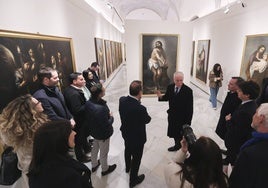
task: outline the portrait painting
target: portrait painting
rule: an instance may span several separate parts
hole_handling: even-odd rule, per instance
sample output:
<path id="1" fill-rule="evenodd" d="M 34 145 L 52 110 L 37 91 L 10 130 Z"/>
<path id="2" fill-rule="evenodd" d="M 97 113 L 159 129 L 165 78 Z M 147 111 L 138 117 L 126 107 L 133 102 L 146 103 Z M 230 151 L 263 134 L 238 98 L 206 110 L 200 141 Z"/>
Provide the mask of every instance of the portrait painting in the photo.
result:
<path id="1" fill-rule="evenodd" d="M 202 82 L 206 84 L 207 80 L 208 66 L 209 56 L 210 44 L 210 40 L 198 40 L 197 44 L 196 61 L 196 78 L 200 80 Z"/>
<path id="2" fill-rule="evenodd" d="M 39 85 L 37 77 L 37 74 L 40 68 L 48 66 L 57 70 L 59 75 L 59 87 L 62 91 L 68 84 L 68 75 L 75 71 L 74 57 L 72 47 L 72 40 L 69 38 L 59 37 L 44 35 L 0 30 L 0 95 L 0 102 L 1 108 L 4 106 L 14 98 L 27 93 L 33 94 L 37 90 Z"/>
<path id="3" fill-rule="evenodd" d="M 162 94 L 165 93 L 166 89 L 169 84 L 173 82 L 173 75 L 177 68 L 178 49 L 179 37 L 178 35 L 170 35 L 148 34 L 142 34 L 142 43 L 141 47 L 142 51 L 142 65 L 141 67 L 142 71 L 143 93 L 145 95 L 150 95 L 154 94 L 156 90 L 160 90 Z"/>
<path id="4" fill-rule="evenodd" d="M 194 54 L 195 48 L 195 41 L 192 41 L 192 49 L 191 62 L 190 75 L 193 76 L 193 72 L 194 62 L 194 56 L 195 52 Z"/>
<path id="5" fill-rule="evenodd" d="M 250 35 L 246 36 L 244 47 L 240 72 L 240 76 L 245 79 L 248 80 L 253 80 L 258 83 L 258 84 L 261 88 L 262 82 L 264 78 L 268 77 L 268 69 L 267 71 L 268 63 L 268 48 L 267 50 L 268 44 L 268 34 L 263 34 L 259 35 Z"/>
<path id="6" fill-rule="evenodd" d="M 107 76 L 106 75 L 106 65 L 104 55 L 104 50 L 103 39 L 98 38 L 94 38 L 95 44 L 95 49 L 97 62 L 99 63 L 99 68 L 100 66 L 99 72 L 99 76 L 100 80 L 106 80 Z"/>

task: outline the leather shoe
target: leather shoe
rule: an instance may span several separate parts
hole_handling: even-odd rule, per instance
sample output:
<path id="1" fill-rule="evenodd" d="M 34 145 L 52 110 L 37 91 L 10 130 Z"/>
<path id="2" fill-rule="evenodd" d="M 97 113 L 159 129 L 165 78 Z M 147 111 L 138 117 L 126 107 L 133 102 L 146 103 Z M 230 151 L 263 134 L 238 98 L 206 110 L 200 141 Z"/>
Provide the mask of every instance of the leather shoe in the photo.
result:
<path id="1" fill-rule="evenodd" d="M 168 151 L 172 152 L 175 151 L 179 150 L 180 148 L 181 147 L 174 145 L 176 146 L 170 147 L 169 146 Z"/>
<path id="2" fill-rule="evenodd" d="M 132 188 L 137 185 L 141 183 L 145 178 L 145 176 L 146 175 L 142 174 L 138 176 L 137 177 L 134 181 L 131 181 L 129 185 L 130 187 L 131 188 Z"/>
<path id="3" fill-rule="evenodd" d="M 83 163 L 86 163 L 91 161 L 91 157 L 89 157 L 85 155 L 81 158 L 77 160 L 81 162 Z"/>
<path id="4" fill-rule="evenodd" d="M 116 167 L 116 164 L 112 164 L 114 165 L 109 165 L 109 166 L 108 170 L 107 170 L 103 172 L 101 172 L 102 176 L 104 176 L 114 171 Z"/>
<path id="5" fill-rule="evenodd" d="M 100 165 L 100 161 L 98 159 L 98 164 L 94 167 L 92 167 L 92 172 L 95 172 L 98 168 Z"/>

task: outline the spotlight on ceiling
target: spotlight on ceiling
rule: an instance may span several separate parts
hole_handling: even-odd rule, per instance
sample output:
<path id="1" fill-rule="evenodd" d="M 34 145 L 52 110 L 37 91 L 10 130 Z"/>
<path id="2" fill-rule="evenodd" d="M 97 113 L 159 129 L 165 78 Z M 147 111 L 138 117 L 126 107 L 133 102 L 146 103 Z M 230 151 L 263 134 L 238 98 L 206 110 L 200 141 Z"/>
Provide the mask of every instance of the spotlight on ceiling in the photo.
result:
<path id="1" fill-rule="evenodd" d="M 225 14 L 228 14 L 230 10 L 229 7 L 226 7 L 224 11 Z"/>
<path id="2" fill-rule="evenodd" d="M 107 2 L 107 4 L 106 4 L 110 10 L 111 8 L 112 10 L 113 6 L 111 3 Z"/>

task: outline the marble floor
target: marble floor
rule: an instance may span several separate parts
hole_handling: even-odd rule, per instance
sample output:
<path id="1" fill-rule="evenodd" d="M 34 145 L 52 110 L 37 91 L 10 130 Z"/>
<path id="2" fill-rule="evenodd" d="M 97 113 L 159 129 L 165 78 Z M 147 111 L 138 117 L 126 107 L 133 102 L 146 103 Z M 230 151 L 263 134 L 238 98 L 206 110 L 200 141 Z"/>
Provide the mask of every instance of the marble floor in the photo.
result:
<path id="1" fill-rule="evenodd" d="M 140 184 L 135 187 L 140 188 L 165 188 L 166 186 L 163 173 L 163 168 L 174 155 L 174 152 L 168 152 L 167 148 L 173 145 L 173 139 L 171 139 L 166 136 L 167 130 L 167 115 L 166 111 L 168 107 L 168 102 L 158 102 L 157 97 L 142 97 L 142 104 L 147 107 L 148 112 L 152 118 L 151 122 L 147 126 L 147 142 L 146 142 L 143 156 L 139 172 L 141 174 L 145 174 L 145 180 Z M 111 138 L 110 143 L 110 148 L 108 160 L 109 164 L 117 163 L 117 167 L 114 172 L 106 176 L 101 177 L 101 167 L 94 173 L 92 175 L 93 186 L 96 188 L 129 188 L 129 174 L 125 173 L 124 156 L 124 145 L 120 130 L 120 119 L 118 109 L 118 105 L 119 97 L 122 96 L 128 95 L 128 86 L 126 82 L 126 66 L 123 64 L 115 74 L 113 78 L 106 87 L 106 95 L 104 98 L 113 114 L 115 120 L 113 124 L 114 129 L 114 133 Z M 198 88 L 191 84 L 187 84 L 193 89 L 194 97 L 194 113 L 192 123 L 192 127 L 197 137 L 201 136 L 208 136 L 218 143 L 222 149 L 224 146 L 223 142 L 214 132 L 219 115 L 221 105 L 219 102 L 217 110 L 212 109 L 210 102 L 208 100 L 209 96 Z M 85 164 L 91 169 L 91 162 Z M 3 186 L 3 188 L 7 188 L 7 186 Z"/>
<path id="2" fill-rule="evenodd" d="M 163 173 L 163 168 L 173 156 L 175 152 L 168 152 L 167 148 L 173 145 L 173 139 L 171 139 L 166 136 L 167 130 L 167 115 L 166 111 L 168 107 L 168 102 L 158 102 L 157 97 L 142 97 L 142 104 L 147 107 L 148 112 L 152 118 L 151 122 L 147 126 L 147 142 L 146 142 L 143 156 L 139 172 L 141 174 L 145 174 L 145 180 L 139 185 L 135 187 L 140 188 L 165 188 L 166 186 Z M 124 149 L 123 138 L 121 137 L 120 126 L 120 119 L 118 109 L 118 105 L 119 97 L 122 96 L 128 95 L 128 85 L 126 85 L 126 66 L 123 65 L 106 88 L 106 96 L 104 97 L 110 109 L 113 113 L 115 120 L 114 125 L 114 133 L 111 138 L 109 156 L 109 164 L 117 163 L 116 171 L 104 177 L 101 176 L 101 168 L 99 168 L 97 172 L 92 174 L 92 179 L 94 187 L 99 188 L 127 188 L 129 183 L 129 174 L 125 173 L 124 156 Z M 218 143 L 220 147 L 225 147 L 222 141 L 214 132 L 220 112 L 221 104 L 218 104 L 218 110 L 213 110 L 210 103 L 208 100 L 209 96 L 201 90 L 190 84 L 189 86 L 193 89 L 194 97 L 194 113 L 192 123 L 192 127 L 197 137 L 202 135 L 210 137 Z M 91 168 L 91 163 L 86 164 Z"/>

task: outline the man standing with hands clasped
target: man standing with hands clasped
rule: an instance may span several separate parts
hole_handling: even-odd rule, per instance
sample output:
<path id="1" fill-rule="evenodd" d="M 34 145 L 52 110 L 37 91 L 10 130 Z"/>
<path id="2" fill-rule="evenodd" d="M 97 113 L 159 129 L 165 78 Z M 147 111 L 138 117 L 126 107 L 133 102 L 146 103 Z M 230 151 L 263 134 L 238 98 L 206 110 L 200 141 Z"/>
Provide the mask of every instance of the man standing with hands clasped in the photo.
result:
<path id="1" fill-rule="evenodd" d="M 174 73 L 173 77 L 174 83 L 168 85 L 166 92 L 163 96 L 159 90 L 156 91 L 156 93 L 159 101 L 169 101 L 169 109 L 167 110 L 168 116 L 168 131 L 167 135 L 175 140 L 175 145 L 169 148 L 168 147 L 168 151 L 176 151 L 180 149 L 181 147 L 180 142 L 182 139 L 182 129 L 184 124 L 188 124 L 191 125 L 191 123 L 193 112 L 193 96 L 192 89 L 187 86 L 183 83 L 184 78 L 184 74 L 183 73 L 178 71 Z"/>
<path id="2" fill-rule="evenodd" d="M 120 130 L 121 130 L 125 145 L 125 157 L 126 173 L 130 172 L 130 184 L 129 182 L 130 187 L 134 187 L 135 185 L 140 184 L 144 180 L 145 176 L 144 174 L 138 176 L 139 169 L 143 152 L 144 145 L 146 141 L 146 129 L 145 125 L 151 121 L 151 117 L 148 114 L 146 109 L 140 102 L 142 95 L 142 85 L 141 81 L 135 80 L 130 84 L 129 91 L 130 96 L 124 96 L 119 99 L 119 111 L 122 124 Z"/>

